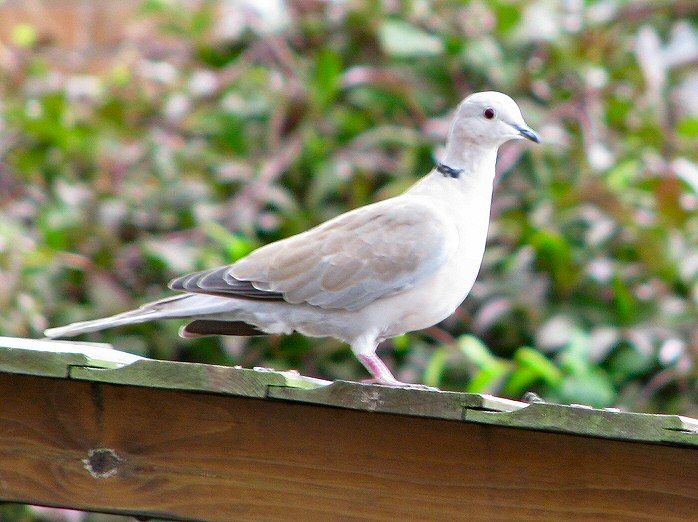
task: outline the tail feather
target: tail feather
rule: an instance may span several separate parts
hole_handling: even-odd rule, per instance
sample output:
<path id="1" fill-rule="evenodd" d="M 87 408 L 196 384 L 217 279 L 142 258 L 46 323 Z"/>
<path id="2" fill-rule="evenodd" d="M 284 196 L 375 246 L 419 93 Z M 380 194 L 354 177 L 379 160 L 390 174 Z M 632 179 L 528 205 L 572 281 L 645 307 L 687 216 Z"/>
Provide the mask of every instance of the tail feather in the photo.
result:
<path id="1" fill-rule="evenodd" d="M 180 329 L 180 336 L 187 338 L 192 338 L 216 335 L 239 336 L 254 336 L 267 335 L 266 333 L 255 326 L 243 321 L 225 321 L 205 319 L 197 319 L 187 324 Z"/>
<path id="2" fill-rule="evenodd" d="M 158 319 L 178 319 L 202 316 L 213 313 L 229 312 L 235 309 L 235 300 L 231 299 L 202 295 L 183 294 L 146 304 L 137 309 L 100 319 L 72 323 L 65 326 L 50 328 L 44 331 L 44 335 L 49 338 L 71 337 L 118 326 L 142 323 Z"/>
<path id="3" fill-rule="evenodd" d="M 150 310 L 148 311 L 138 309 L 109 317 L 93 320 L 72 323 L 64 326 L 51 328 L 44 331 L 44 335 L 49 338 L 73 337 L 81 334 L 93 332 L 113 327 L 146 322 L 156 318 L 154 317 L 155 311 Z"/>

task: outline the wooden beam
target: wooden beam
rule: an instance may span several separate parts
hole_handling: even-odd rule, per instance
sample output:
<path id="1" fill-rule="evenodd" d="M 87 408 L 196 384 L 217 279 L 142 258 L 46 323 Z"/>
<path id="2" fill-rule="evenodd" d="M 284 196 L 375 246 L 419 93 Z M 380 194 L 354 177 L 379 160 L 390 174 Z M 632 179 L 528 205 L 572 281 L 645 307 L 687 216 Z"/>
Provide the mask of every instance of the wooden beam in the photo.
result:
<path id="1" fill-rule="evenodd" d="M 396 388 L 307 378 L 294 373 L 145 359 L 103 345 L 0 337 L 0 500 L 178 520 L 451 520 L 693 520 L 698 504 L 698 421 L 673 415 L 651 415 L 542 403 L 524 403 L 485 395 Z"/>
<path id="2" fill-rule="evenodd" d="M 0 500 L 181 520 L 241 521 L 388 520 L 694 520 L 698 508 L 698 454 L 695 447 L 648 444 L 423 417 L 380 413 L 299 402 L 6 373 L 0 373 Z"/>

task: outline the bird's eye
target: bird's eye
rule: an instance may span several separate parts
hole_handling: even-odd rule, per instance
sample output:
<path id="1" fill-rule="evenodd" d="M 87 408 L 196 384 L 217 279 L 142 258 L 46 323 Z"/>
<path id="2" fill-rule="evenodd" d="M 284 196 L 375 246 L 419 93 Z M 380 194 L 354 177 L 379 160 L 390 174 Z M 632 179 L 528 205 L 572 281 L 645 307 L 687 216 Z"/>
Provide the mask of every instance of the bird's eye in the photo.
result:
<path id="1" fill-rule="evenodd" d="M 483 115 L 485 118 L 490 120 L 494 118 L 495 118 L 496 114 L 495 110 L 493 108 L 489 107 L 484 110 Z"/>

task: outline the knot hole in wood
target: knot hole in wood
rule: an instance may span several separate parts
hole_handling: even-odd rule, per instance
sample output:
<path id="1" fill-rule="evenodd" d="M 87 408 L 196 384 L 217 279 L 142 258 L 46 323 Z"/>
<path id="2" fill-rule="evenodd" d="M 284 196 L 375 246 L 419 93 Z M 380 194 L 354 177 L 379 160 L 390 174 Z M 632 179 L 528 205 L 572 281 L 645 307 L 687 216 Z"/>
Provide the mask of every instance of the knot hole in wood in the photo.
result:
<path id="1" fill-rule="evenodd" d="M 84 468 L 95 478 L 102 479 L 114 476 L 118 473 L 119 467 L 123 460 L 114 450 L 107 448 L 102 448 L 98 449 L 92 449 L 88 451 L 88 458 L 83 460 Z"/>

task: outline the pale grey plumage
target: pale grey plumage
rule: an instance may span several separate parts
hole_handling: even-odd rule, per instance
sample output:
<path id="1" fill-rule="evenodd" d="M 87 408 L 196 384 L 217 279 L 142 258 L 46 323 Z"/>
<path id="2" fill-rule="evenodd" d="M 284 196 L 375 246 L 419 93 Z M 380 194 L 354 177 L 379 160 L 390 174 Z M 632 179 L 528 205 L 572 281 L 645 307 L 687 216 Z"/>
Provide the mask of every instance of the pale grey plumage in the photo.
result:
<path id="1" fill-rule="evenodd" d="M 258 296 L 276 296 L 291 304 L 307 303 L 323 309 L 340 309 L 355 311 L 382 297 L 406 290 L 436 270 L 453 249 L 457 233 L 454 226 L 420 202 L 407 200 L 396 204 L 386 201 L 367 206 L 342 215 L 303 233 L 262 247 L 231 266 L 200 273 L 195 277 L 185 276 L 170 283 L 171 289 L 199 293 L 212 293 L 241 297 L 241 281 L 250 283 L 244 285 L 248 292 L 260 291 Z"/>
<path id="2" fill-rule="evenodd" d="M 469 291 L 480 265 L 485 242 L 497 147 L 504 141 L 524 137 L 538 142 L 538 136 L 526 126 L 516 104 L 505 94 L 490 92 L 474 94 L 460 104 L 452 125 L 445 156 L 449 176 L 435 170 L 402 195 L 348 212 L 305 232 L 260 248 L 234 264 L 180 277 L 169 284 L 172 289 L 186 293 L 145 305 L 137 310 L 107 318 L 46 330 L 47 337 L 72 336 L 109 327 L 166 318 L 184 318 L 192 321 L 181 330 L 184 336 L 212 335 L 254 335 L 260 333 L 288 333 L 294 330 L 313 336 L 333 336 L 349 342 L 357 356 L 379 383 L 400 384 L 375 354 L 376 343 L 388 337 L 434 324 L 452 313 Z"/>

